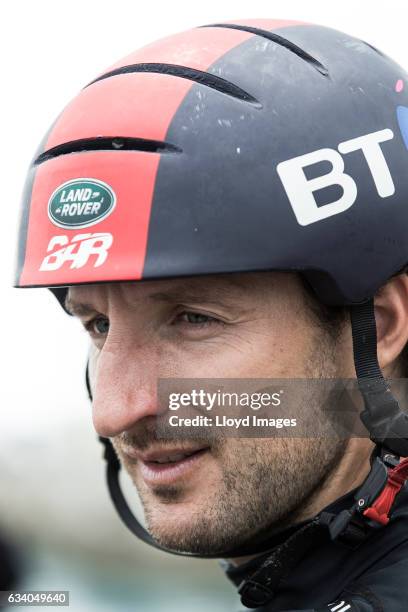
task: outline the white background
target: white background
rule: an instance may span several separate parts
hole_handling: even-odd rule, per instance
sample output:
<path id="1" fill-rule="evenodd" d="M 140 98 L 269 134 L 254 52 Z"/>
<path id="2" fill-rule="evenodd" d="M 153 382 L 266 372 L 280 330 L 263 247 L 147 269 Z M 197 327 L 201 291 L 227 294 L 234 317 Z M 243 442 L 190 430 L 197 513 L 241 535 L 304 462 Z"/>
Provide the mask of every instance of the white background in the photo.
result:
<path id="1" fill-rule="evenodd" d="M 1 291 L 0 490 L 8 493 L 0 496 L 0 521 L 13 533 L 40 534 L 51 539 L 86 540 L 97 549 L 106 535 L 91 529 L 96 504 L 109 526 L 109 541 L 115 532 L 122 547 L 126 547 L 128 538 L 117 524 L 105 495 L 98 447 L 94 440 L 83 382 L 87 340 L 77 323 L 65 315 L 47 290 L 12 290 L 14 258 L 19 202 L 27 166 L 41 138 L 58 113 L 83 86 L 122 56 L 154 40 L 191 27 L 224 20 L 251 18 L 287 18 L 314 22 L 340 29 L 374 44 L 401 64 L 408 67 L 408 13 L 406 0 L 371 1 L 285 0 L 266 1 L 258 0 L 149 1 L 60 0 L 2 1 L 0 9 L 1 81 L 0 185 L 1 215 L 0 263 Z M 78 520 L 88 527 L 76 536 Z"/>

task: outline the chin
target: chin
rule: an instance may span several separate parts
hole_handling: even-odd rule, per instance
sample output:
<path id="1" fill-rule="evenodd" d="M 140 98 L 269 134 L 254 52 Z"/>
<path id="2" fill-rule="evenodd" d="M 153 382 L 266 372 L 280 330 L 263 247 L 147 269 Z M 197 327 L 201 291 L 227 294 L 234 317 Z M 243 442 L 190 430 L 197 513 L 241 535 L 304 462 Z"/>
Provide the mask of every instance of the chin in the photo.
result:
<path id="1" fill-rule="evenodd" d="M 188 552 L 203 552 L 203 549 L 207 549 L 210 544 L 211 536 L 210 521 L 206 512 L 203 508 L 203 500 L 194 502 L 149 500 L 149 503 L 144 502 L 145 514 L 147 527 L 152 536 L 162 545 L 175 550 L 182 550 Z"/>

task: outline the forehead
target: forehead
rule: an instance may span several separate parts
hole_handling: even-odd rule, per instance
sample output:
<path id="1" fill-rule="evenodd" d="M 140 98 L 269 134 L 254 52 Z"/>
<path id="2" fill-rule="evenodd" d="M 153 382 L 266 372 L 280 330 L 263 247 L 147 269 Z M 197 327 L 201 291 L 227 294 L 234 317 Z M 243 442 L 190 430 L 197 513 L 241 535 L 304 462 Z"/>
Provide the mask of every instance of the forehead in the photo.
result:
<path id="1" fill-rule="evenodd" d="M 67 307 L 72 310 L 76 305 L 91 303 L 102 300 L 122 300 L 130 303 L 142 300 L 170 301 L 184 299 L 192 299 L 206 301 L 216 298 L 227 301 L 236 298 L 238 294 L 252 295 L 258 286 L 262 287 L 271 282 L 266 273 L 255 273 L 241 274 L 233 274 L 215 275 L 200 277 L 190 277 L 173 279 L 94 284 L 73 286 L 69 287 L 66 302 Z"/>

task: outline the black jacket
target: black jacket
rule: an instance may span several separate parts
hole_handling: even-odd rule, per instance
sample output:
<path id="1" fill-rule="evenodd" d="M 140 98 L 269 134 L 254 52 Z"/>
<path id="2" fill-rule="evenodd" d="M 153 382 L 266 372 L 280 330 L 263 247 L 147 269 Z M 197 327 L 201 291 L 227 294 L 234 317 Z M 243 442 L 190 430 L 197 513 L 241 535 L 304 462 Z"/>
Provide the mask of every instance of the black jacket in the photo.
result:
<path id="1" fill-rule="evenodd" d="M 270 612 L 408 612 L 408 489 L 406 484 L 397 496 L 393 505 L 391 519 L 388 525 L 371 531 L 369 536 L 356 548 L 330 540 L 328 529 L 320 524 L 321 513 L 315 518 L 284 530 L 274 537 L 271 551 L 239 567 L 226 565 L 226 575 L 238 586 L 253 574 L 266 561 L 266 571 L 272 579 L 272 592 L 268 603 L 255 609 Z M 327 507 L 325 511 L 338 512 L 351 505 L 354 496 L 352 492 Z"/>

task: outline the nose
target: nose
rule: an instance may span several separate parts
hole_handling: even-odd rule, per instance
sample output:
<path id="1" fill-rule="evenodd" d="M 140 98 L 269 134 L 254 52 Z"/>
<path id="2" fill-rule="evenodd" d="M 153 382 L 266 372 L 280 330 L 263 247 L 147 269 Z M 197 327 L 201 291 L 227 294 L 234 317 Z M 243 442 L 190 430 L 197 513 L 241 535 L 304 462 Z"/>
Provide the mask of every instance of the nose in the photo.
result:
<path id="1" fill-rule="evenodd" d="M 100 354 L 91 383 L 93 394 L 93 423 L 98 434 L 104 437 L 114 437 L 131 428 L 144 417 L 156 415 L 158 411 L 157 388 L 157 371 L 151 355 L 149 359 L 141 352 L 125 346 L 119 350 L 109 351 L 103 350 Z"/>

